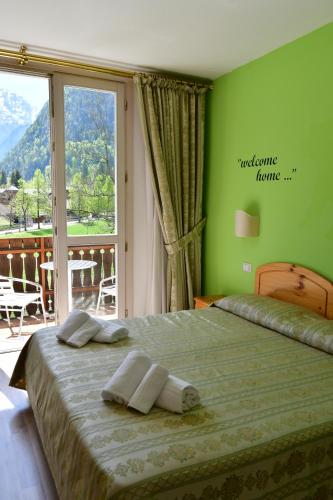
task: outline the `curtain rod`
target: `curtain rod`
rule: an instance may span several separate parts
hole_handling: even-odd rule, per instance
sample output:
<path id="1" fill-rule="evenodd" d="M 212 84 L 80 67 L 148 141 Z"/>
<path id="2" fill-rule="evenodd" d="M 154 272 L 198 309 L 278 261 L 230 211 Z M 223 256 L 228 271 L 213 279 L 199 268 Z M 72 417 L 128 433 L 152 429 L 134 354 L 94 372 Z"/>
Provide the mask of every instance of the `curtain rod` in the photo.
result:
<path id="1" fill-rule="evenodd" d="M 135 73 L 134 71 L 125 70 L 94 65 L 62 59 L 40 55 L 32 54 L 27 53 L 27 46 L 22 45 L 19 51 L 9 50 L 0 48 L 0 57 L 11 59 L 16 59 L 17 63 L 22 66 L 32 62 L 57 66 L 71 68 L 79 69 L 122 77 L 132 78 Z"/>
<path id="2" fill-rule="evenodd" d="M 177 83 L 192 85 L 206 86 L 210 89 L 213 88 L 211 84 L 193 80 L 180 79 L 175 75 L 171 75 L 154 72 L 143 72 L 130 70 L 126 70 L 96 65 L 52 57 L 28 53 L 26 45 L 22 45 L 19 51 L 4 49 L 0 48 L 0 57 L 11 59 L 15 59 L 19 65 L 24 66 L 30 62 L 32 62 L 56 66 L 67 68 L 71 68 L 111 75 L 120 77 L 133 78 L 134 75 L 138 73 L 166 78 L 173 80 Z"/>

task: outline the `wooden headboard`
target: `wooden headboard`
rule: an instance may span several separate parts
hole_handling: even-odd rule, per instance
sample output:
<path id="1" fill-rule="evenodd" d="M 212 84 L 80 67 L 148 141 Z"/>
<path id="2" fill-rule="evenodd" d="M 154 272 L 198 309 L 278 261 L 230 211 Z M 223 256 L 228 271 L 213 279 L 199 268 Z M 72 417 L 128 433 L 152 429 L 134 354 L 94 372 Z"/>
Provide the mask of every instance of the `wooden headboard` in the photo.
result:
<path id="1" fill-rule="evenodd" d="M 306 268 L 287 263 L 272 263 L 263 265 L 257 268 L 256 275 L 255 292 L 259 295 L 269 296 L 292 303 L 297 304 L 312 310 L 324 316 L 329 319 L 333 319 L 333 284 L 329 281 L 318 274 Z"/>

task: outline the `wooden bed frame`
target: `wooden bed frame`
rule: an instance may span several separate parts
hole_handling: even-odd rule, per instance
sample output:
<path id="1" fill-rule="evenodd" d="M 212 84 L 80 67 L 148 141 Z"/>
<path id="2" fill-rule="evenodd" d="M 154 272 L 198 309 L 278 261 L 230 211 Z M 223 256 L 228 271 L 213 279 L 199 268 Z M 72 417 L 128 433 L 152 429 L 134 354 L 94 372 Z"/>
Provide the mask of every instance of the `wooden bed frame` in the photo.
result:
<path id="1" fill-rule="evenodd" d="M 315 272 L 303 267 L 287 263 L 270 263 L 258 267 L 256 270 L 255 294 L 269 296 L 292 303 L 297 304 L 312 310 L 324 316 L 329 319 L 333 319 L 333 284 L 328 280 Z"/>

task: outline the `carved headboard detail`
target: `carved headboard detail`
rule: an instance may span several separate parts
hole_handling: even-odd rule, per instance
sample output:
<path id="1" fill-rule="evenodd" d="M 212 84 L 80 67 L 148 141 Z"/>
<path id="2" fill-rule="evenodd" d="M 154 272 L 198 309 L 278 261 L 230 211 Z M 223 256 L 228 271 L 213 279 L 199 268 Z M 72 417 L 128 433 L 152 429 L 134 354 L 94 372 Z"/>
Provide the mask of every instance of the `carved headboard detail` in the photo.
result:
<path id="1" fill-rule="evenodd" d="M 256 271 L 256 277 L 255 290 L 256 294 L 261 295 L 269 296 L 292 303 L 297 304 L 312 310 L 324 316 L 329 319 L 333 319 L 333 284 L 322 276 L 306 268 L 287 263 L 270 263 L 258 267 Z"/>

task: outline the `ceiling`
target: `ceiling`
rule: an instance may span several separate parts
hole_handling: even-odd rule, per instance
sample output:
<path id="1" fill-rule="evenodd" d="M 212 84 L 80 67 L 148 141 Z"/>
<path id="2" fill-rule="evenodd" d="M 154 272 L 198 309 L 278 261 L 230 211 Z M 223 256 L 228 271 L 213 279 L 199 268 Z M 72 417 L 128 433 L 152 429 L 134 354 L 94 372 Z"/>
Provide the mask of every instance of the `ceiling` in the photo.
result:
<path id="1" fill-rule="evenodd" d="M 0 47 L 11 46 L 13 41 L 17 49 L 21 43 L 26 44 L 31 52 L 39 51 L 71 58 L 80 57 L 112 63 L 121 63 L 213 79 L 271 51 L 333 20 L 333 0 L 93 0 L 31 0 L 23 9 L 21 0 L 6 1 L 1 13 L 1 36 Z"/>

